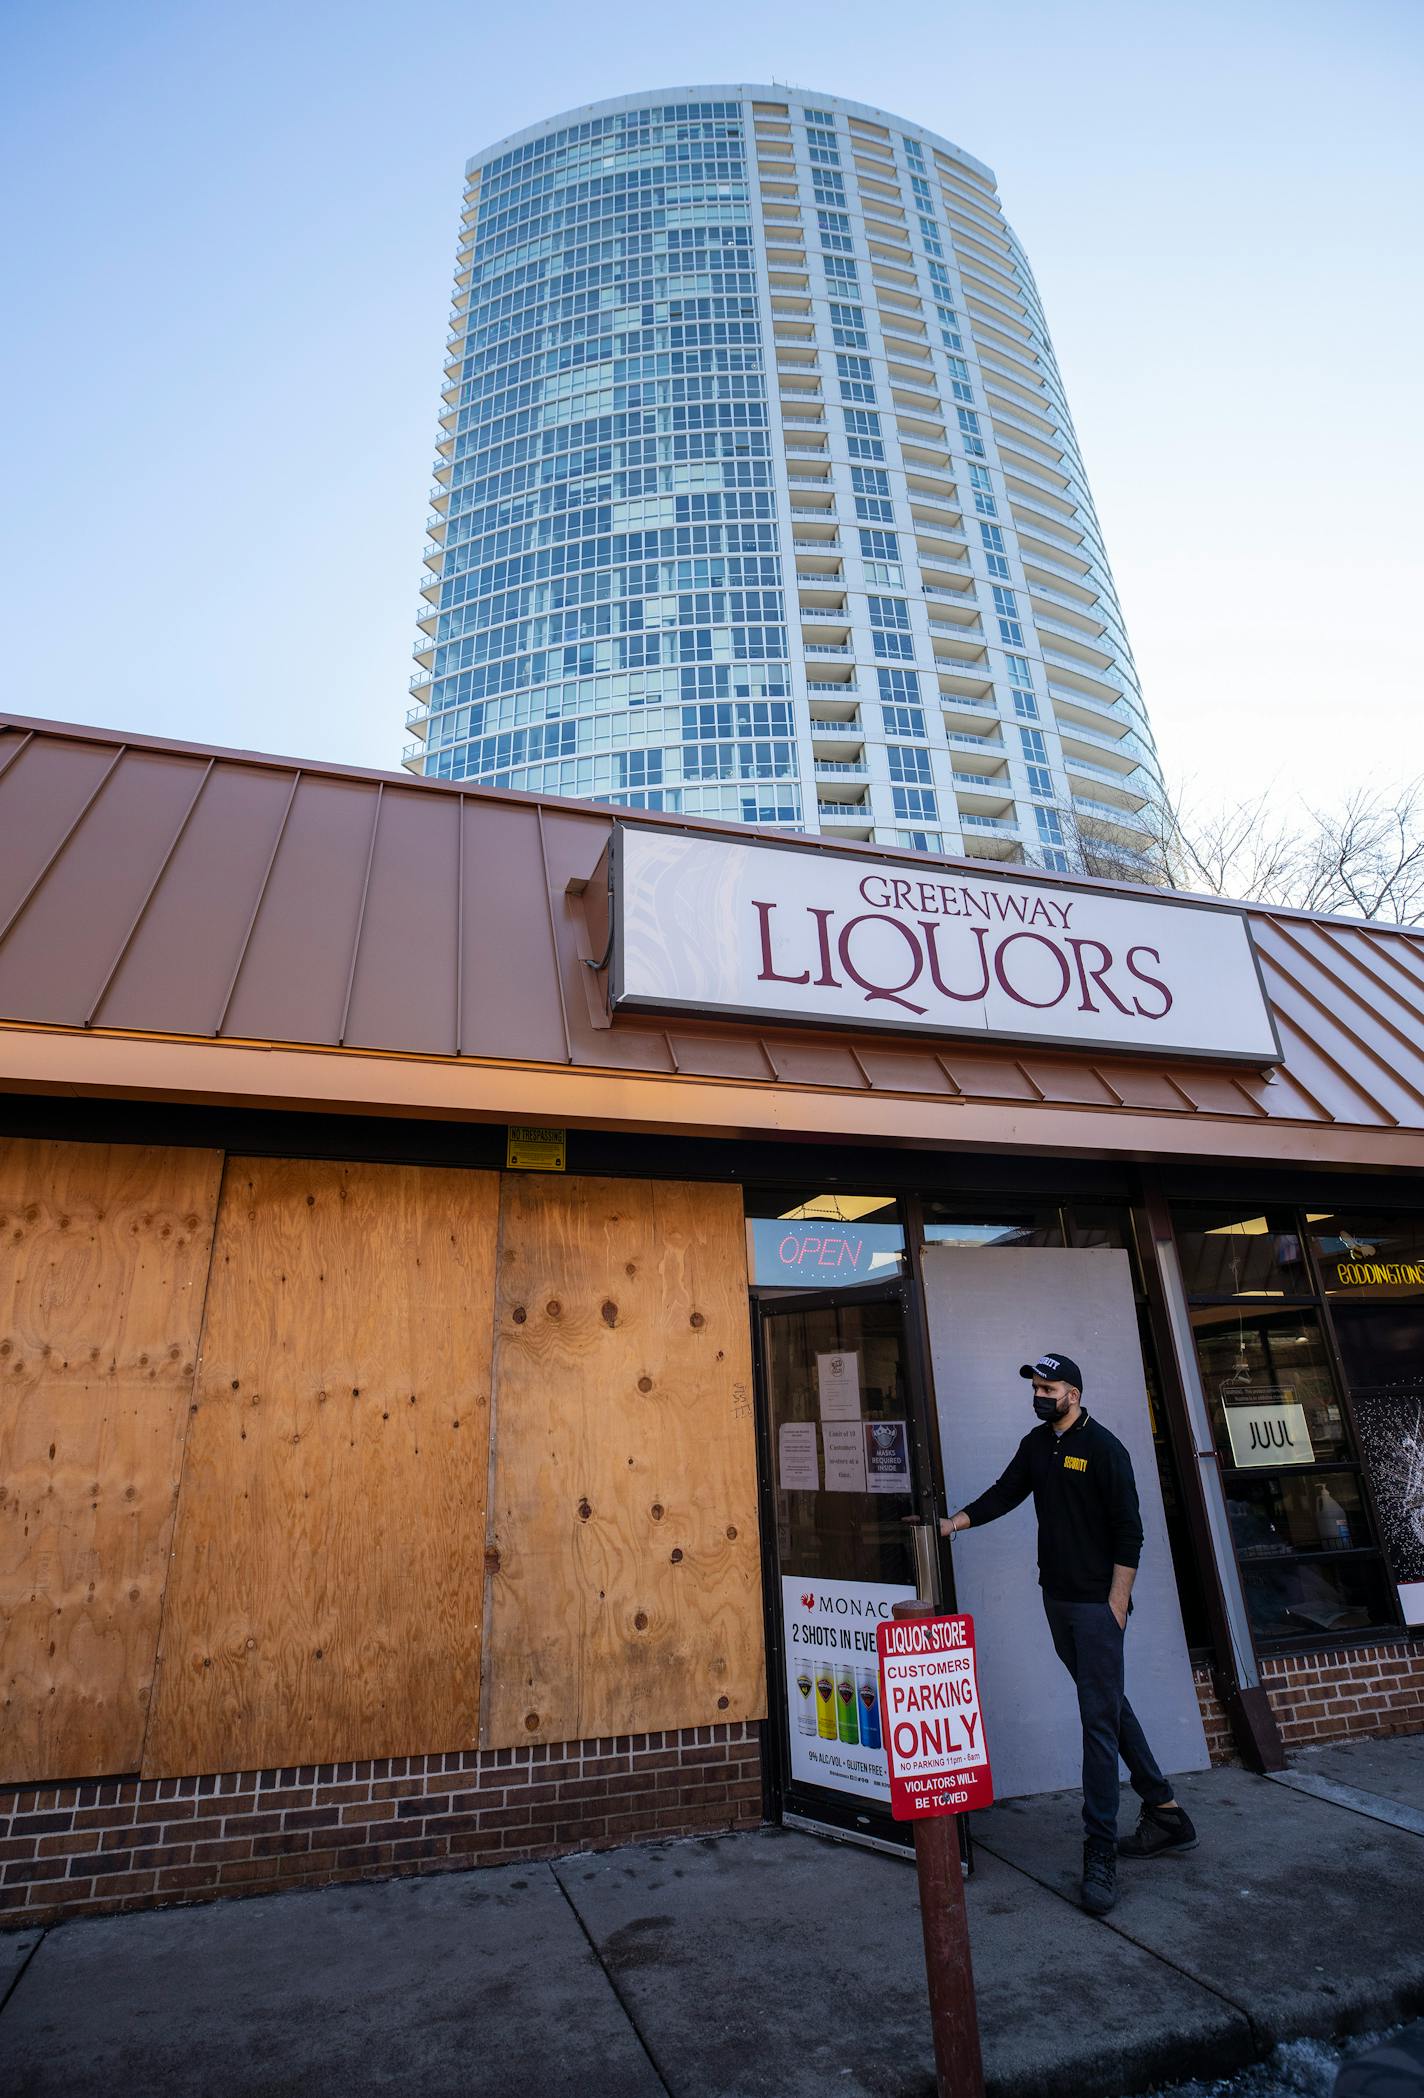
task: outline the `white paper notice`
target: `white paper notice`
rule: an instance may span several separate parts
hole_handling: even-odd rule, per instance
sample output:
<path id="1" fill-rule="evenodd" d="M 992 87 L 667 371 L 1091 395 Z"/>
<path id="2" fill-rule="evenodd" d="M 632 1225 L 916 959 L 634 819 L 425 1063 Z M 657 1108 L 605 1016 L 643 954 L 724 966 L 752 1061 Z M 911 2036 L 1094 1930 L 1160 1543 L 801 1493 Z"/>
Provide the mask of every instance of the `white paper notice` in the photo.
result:
<path id="1" fill-rule="evenodd" d="M 856 1352 L 817 1353 L 816 1360 L 820 1414 L 823 1421 L 842 1420 L 858 1420 L 861 1414 L 859 1357 Z"/>
<path id="2" fill-rule="evenodd" d="M 779 1425 L 779 1483 L 782 1491 L 819 1491 L 820 1479 L 816 1423 L 784 1422 Z"/>
<path id="3" fill-rule="evenodd" d="M 823 1424 L 822 1431 L 825 1448 L 825 1484 L 827 1490 L 865 1492 L 866 1486 L 865 1451 L 862 1422 L 858 1418 L 853 1421 L 828 1421 Z"/>

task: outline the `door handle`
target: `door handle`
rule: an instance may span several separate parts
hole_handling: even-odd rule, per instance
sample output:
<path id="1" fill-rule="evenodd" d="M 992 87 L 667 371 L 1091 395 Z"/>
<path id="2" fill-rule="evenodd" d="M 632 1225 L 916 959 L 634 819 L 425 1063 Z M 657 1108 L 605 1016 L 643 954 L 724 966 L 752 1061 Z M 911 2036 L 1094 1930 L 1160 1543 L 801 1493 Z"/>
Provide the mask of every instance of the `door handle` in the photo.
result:
<path id="1" fill-rule="evenodd" d="M 913 1543 L 915 1563 L 915 1584 L 918 1598 L 937 1609 L 940 1603 L 939 1565 L 937 1544 L 938 1538 L 938 1522 L 915 1517 L 908 1522 Z"/>

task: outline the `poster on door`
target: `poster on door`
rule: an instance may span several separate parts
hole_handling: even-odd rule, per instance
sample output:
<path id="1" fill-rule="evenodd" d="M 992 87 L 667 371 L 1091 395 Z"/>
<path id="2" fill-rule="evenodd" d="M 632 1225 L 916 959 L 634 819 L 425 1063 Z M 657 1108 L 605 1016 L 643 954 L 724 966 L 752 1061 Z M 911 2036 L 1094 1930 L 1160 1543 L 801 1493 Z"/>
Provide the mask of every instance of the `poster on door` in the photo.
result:
<path id="1" fill-rule="evenodd" d="M 890 1795 L 888 1769 L 880 1721 L 880 1693 L 876 1634 L 878 1625 L 890 1621 L 894 1603 L 915 1597 L 911 1586 L 782 1576 L 783 1632 L 792 1781 L 827 1787 L 888 1806 Z"/>

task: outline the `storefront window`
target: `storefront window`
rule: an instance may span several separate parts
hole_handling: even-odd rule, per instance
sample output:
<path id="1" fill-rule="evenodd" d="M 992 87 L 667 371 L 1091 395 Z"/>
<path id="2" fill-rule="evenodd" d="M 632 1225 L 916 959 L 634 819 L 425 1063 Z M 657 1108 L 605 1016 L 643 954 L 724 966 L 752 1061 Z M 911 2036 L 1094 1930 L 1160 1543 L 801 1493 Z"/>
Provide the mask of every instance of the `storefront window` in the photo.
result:
<path id="1" fill-rule="evenodd" d="M 987 1204 L 964 1204 L 928 1197 L 923 1204 L 925 1242 L 967 1248 L 1062 1246 L 1065 1242 L 1059 1205 L 1030 1203 L 1001 1210 Z"/>
<path id="2" fill-rule="evenodd" d="M 1174 1215 L 1202 1382 L 1221 1463 L 1232 1532 L 1254 1630 L 1267 1643 L 1391 1627 L 1397 1622 L 1391 1583 L 1381 1556 L 1350 1417 L 1336 1374 L 1329 1319 L 1317 1289 L 1316 1270 L 1348 1247 L 1329 1219 L 1291 1210 L 1224 1204 L 1182 1207 Z M 1352 1387 L 1357 1374 L 1342 1330 L 1341 1355 Z"/>
<path id="3" fill-rule="evenodd" d="M 1341 1459 L 1349 1454 L 1347 1432 L 1330 1368 L 1318 1314 L 1314 1310 L 1257 1312 L 1215 1305 L 1192 1310 L 1200 1371 L 1223 1464 L 1247 1469 L 1270 1460 L 1273 1449 L 1285 1462 L 1310 1464 Z"/>
<path id="4" fill-rule="evenodd" d="M 1313 1291 L 1294 1210 L 1254 1211 L 1247 1205 L 1223 1205 L 1209 1209 L 1183 1209 L 1175 1213 L 1177 1242 L 1187 1291 L 1194 1298 L 1249 1298 L 1310 1297 Z"/>
<path id="5" fill-rule="evenodd" d="M 1310 1214 L 1307 1224 L 1325 1293 L 1342 1303 L 1424 1301 L 1424 1217 L 1343 1212 L 1329 1215 Z"/>
<path id="6" fill-rule="evenodd" d="M 904 1237 L 895 1196 L 831 1191 L 803 1185 L 746 1191 L 748 1258 L 751 1281 L 761 1290 L 837 1289 L 898 1279 L 904 1267 Z"/>

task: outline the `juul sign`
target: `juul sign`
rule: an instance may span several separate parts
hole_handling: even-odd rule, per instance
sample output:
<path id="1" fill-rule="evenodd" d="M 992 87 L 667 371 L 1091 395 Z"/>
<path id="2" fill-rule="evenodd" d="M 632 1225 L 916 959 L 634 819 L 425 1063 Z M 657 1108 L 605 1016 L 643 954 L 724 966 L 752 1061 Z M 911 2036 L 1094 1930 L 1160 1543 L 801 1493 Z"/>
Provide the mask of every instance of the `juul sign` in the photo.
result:
<path id="1" fill-rule="evenodd" d="M 1280 1054 L 1244 914 L 1230 909 L 1074 888 L 1042 877 L 978 877 L 803 848 L 682 835 L 622 824 L 615 829 L 611 864 L 614 1007 L 736 1013 L 805 1022 L 1088 1044 L 1269 1063 Z"/>

